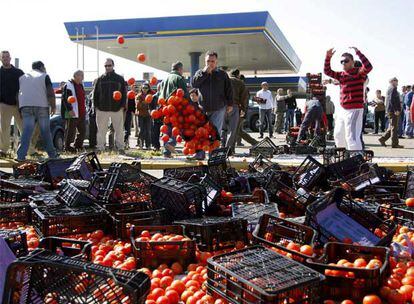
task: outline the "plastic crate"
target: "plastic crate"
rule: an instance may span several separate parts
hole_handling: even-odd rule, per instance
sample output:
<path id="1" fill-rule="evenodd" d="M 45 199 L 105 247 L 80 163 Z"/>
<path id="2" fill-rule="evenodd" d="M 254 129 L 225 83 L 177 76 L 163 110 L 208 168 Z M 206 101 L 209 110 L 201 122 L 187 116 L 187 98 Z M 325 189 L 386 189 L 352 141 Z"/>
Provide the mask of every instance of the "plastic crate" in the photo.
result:
<path id="1" fill-rule="evenodd" d="M 281 205 L 285 206 L 289 212 L 294 212 L 296 209 L 303 210 L 316 199 L 314 195 L 307 191 L 302 188 L 296 190 L 287 184 L 281 181 L 283 180 L 287 182 L 287 183 L 291 184 L 291 179 L 289 175 L 284 172 L 280 173 L 276 172 L 269 178 L 266 187 L 271 195 L 272 199 L 277 202 Z"/>
<path id="2" fill-rule="evenodd" d="M 158 179 L 144 172 L 140 171 L 141 172 L 135 172 L 132 178 L 127 177 L 120 172 L 116 173 L 108 173 L 95 175 L 90 187 L 89 192 L 96 197 L 99 203 L 111 203 L 116 202 L 120 203 L 129 202 L 136 202 L 138 203 L 150 200 L 150 185 Z"/>
<path id="3" fill-rule="evenodd" d="M 293 154 L 301 155 L 306 154 L 304 155 L 313 154 L 317 154 L 317 150 L 315 147 L 311 146 L 308 144 L 300 144 L 291 148 Z"/>
<path id="4" fill-rule="evenodd" d="M 346 238 L 363 245 L 376 246 L 389 246 L 397 228 L 394 222 L 381 219 L 377 216 L 353 201 L 344 198 L 344 189 L 336 188 L 326 195 L 318 199 L 312 204 L 307 207 L 305 224 L 317 231 L 318 235 L 318 241 L 322 244 L 332 241 L 342 241 Z"/>
<path id="5" fill-rule="evenodd" d="M 209 168 L 210 166 L 225 165 L 229 165 L 229 159 L 228 159 L 230 151 L 230 148 L 220 148 L 213 150 L 209 155 L 208 164 Z"/>
<path id="6" fill-rule="evenodd" d="M 245 173 L 240 173 L 239 178 L 245 178 L 247 182 L 248 188 L 248 192 L 251 193 L 254 189 L 258 187 L 265 187 L 268 181 L 268 176 L 263 173 L 259 172 L 243 172 Z"/>
<path id="7" fill-rule="evenodd" d="M 165 264 L 170 265 L 175 262 L 179 262 L 184 267 L 195 261 L 196 248 L 196 244 L 194 240 L 174 241 L 169 241 L 165 242 L 157 241 L 141 241 L 137 240 L 140 236 L 142 231 L 146 230 L 153 234 L 155 233 L 184 235 L 184 230 L 183 226 L 175 225 L 170 225 L 168 226 L 132 226 L 130 237 L 134 256 L 137 260 L 138 267 L 143 267 L 156 268 L 161 264 Z"/>
<path id="8" fill-rule="evenodd" d="M 60 205 L 61 206 L 45 207 L 40 207 L 32 210 L 32 222 L 38 232 L 44 236 L 58 236 L 75 234 L 86 233 L 100 229 L 108 231 L 108 212 L 99 206 L 94 204 L 94 205 L 79 207 L 71 207 Z"/>
<path id="9" fill-rule="evenodd" d="M 0 188 L 0 203 L 7 203 L 21 202 L 28 201 L 29 196 L 35 192 L 28 190 L 18 189 Z"/>
<path id="10" fill-rule="evenodd" d="M 168 217 L 171 221 L 184 219 L 201 217 L 203 214 L 203 208 L 205 204 L 207 194 L 205 188 L 200 185 L 191 184 L 167 177 L 165 177 L 158 180 L 151 185 L 151 200 L 156 208 L 166 208 Z"/>
<path id="11" fill-rule="evenodd" d="M 25 232 L 20 230 L 8 230 L 0 229 L 0 238 L 3 238 L 9 247 L 16 257 L 18 257 L 23 256 L 28 254 L 27 240 Z"/>
<path id="12" fill-rule="evenodd" d="M 252 233 L 256 226 L 259 222 L 262 215 L 267 214 L 278 216 L 279 214 L 278 208 L 277 204 L 273 203 L 267 203 L 269 204 L 261 203 L 231 203 L 232 216 L 235 218 L 243 219 L 247 220 L 248 226 L 248 231 Z"/>
<path id="13" fill-rule="evenodd" d="M 81 190 L 74 186 L 71 182 L 67 182 L 60 190 L 57 195 L 56 199 L 60 202 L 67 206 L 71 207 L 88 206 L 94 203 L 95 203 L 95 199 L 89 194 L 86 192 Z"/>
<path id="14" fill-rule="evenodd" d="M 32 208 L 36 208 L 41 206 L 56 205 L 60 205 L 60 204 L 57 200 L 56 202 L 57 192 L 53 191 L 54 192 L 51 191 L 47 192 L 41 193 L 29 196 L 29 201 Z"/>
<path id="15" fill-rule="evenodd" d="M 293 175 L 293 181 L 295 185 L 299 188 L 303 188 L 310 191 L 316 186 L 320 186 L 326 182 L 325 175 L 325 169 L 322 164 L 319 163 L 316 159 L 311 156 L 307 156 L 305 159 L 297 169 Z"/>
<path id="16" fill-rule="evenodd" d="M 26 224 L 30 223 L 31 217 L 31 210 L 29 202 L 2 203 L 0 201 L 0 223 L 15 222 L 20 222 L 24 224 Z"/>
<path id="17" fill-rule="evenodd" d="M 222 188 L 211 179 L 209 175 L 207 175 L 203 177 L 199 183 L 199 184 L 205 188 L 206 192 L 205 213 L 209 213 L 209 209 L 214 208 L 217 199 L 220 195 Z"/>
<path id="18" fill-rule="evenodd" d="M 13 174 L 14 178 L 25 177 L 31 177 L 40 176 L 39 172 L 38 172 L 40 164 L 38 162 L 28 161 L 24 161 L 23 163 L 19 163 L 15 164 L 12 166 L 13 170 Z"/>
<path id="19" fill-rule="evenodd" d="M 56 255 L 42 249 L 34 252 L 29 256 L 19 259 L 10 265 L 7 271 L 7 279 L 2 304 L 32 303 L 72 303 L 87 304 L 110 303 L 144 303 L 150 288 L 150 278 L 142 272 L 133 272 L 107 267 L 68 257 Z"/>
<path id="20" fill-rule="evenodd" d="M 221 149 L 216 149 L 211 152 L 208 161 L 208 173 L 211 178 L 218 184 L 224 187 L 224 188 L 228 188 L 229 186 L 230 179 L 235 176 L 230 164 L 228 157 L 231 148 L 219 148 Z"/>
<path id="21" fill-rule="evenodd" d="M 66 171 L 67 177 L 71 179 L 91 180 L 94 172 L 104 171 L 103 170 L 98 158 L 94 152 L 90 152 L 88 153 L 83 153 L 76 158 L 71 165 Z"/>
<path id="22" fill-rule="evenodd" d="M 392 209 L 394 216 L 395 221 L 399 224 L 411 227 L 413 226 L 414 218 L 414 209 L 413 207 L 409 207 L 404 204 L 404 205 L 393 207 Z"/>
<path id="23" fill-rule="evenodd" d="M 65 159 L 51 159 L 44 162 L 40 164 L 39 168 L 39 172 L 42 176 L 43 180 L 49 183 L 55 188 L 59 182 L 63 179 L 67 177 L 66 171 L 72 164 L 75 158 L 69 158 Z"/>
<path id="24" fill-rule="evenodd" d="M 88 190 L 90 186 L 90 181 L 75 179 L 63 179 L 58 185 L 58 187 L 63 187 L 66 183 L 70 182 L 72 185 L 81 190 Z"/>
<path id="25" fill-rule="evenodd" d="M 322 153 L 323 163 L 324 166 L 328 165 L 341 162 L 341 161 L 345 160 L 345 153 L 346 149 L 344 148 L 325 148 Z"/>
<path id="26" fill-rule="evenodd" d="M 177 221 L 174 223 L 185 227 L 185 234 L 189 237 L 196 241 L 198 249 L 201 251 L 216 251 L 239 246 L 244 246 L 248 244 L 247 231 L 247 221 L 243 219 L 238 219 L 222 217 L 204 217 L 206 218 Z"/>
<path id="27" fill-rule="evenodd" d="M 406 180 L 405 184 L 404 195 L 403 197 L 406 198 L 414 197 L 414 167 L 410 167 L 407 171 Z"/>
<path id="28" fill-rule="evenodd" d="M 345 180 L 344 182 L 347 186 L 347 187 L 353 191 L 360 191 L 365 189 L 366 187 L 377 184 L 381 182 L 381 177 L 379 173 L 378 167 L 376 164 L 370 165 L 367 164 L 367 166 L 362 165 L 361 172 L 358 176 Z"/>
<path id="29" fill-rule="evenodd" d="M 12 177 L 13 175 L 11 173 L 5 172 L 1 170 L 0 171 L 0 179 L 8 179 Z"/>
<path id="30" fill-rule="evenodd" d="M 345 158 L 350 158 L 356 155 L 362 155 L 366 163 L 367 162 L 372 162 L 374 156 L 374 152 L 371 150 L 346 150 L 345 153 Z"/>
<path id="31" fill-rule="evenodd" d="M 216 256 L 208 260 L 207 273 L 208 273 L 207 288 L 210 294 L 225 298 L 230 303 L 240 303 L 244 304 L 259 303 L 304 303 L 313 304 L 320 303 L 321 290 L 321 286 L 324 276 L 313 270 L 299 263 L 294 261 L 263 247 L 256 246 Z"/>
<path id="32" fill-rule="evenodd" d="M 73 239 L 65 238 L 51 236 L 42 238 L 39 242 L 39 248 L 42 248 L 59 255 L 63 255 L 69 257 L 78 258 L 89 261 L 91 258 L 91 251 L 92 243 L 87 241 L 77 240 Z"/>
<path id="33" fill-rule="evenodd" d="M 115 212 L 112 217 L 113 217 L 113 222 L 115 229 L 115 237 L 125 240 L 130 240 L 130 229 L 132 225 L 136 226 L 157 225 L 159 226 L 167 224 L 167 215 L 165 209 L 158 209 L 156 210 L 140 211 L 124 213 L 119 212 Z"/>
<path id="34" fill-rule="evenodd" d="M 361 165 L 365 163 L 365 161 L 362 155 L 358 154 L 350 158 L 346 158 L 341 161 L 330 164 L 326 166 L 326 170 L 329 178 L 332 180 L 340 180 L 351 177 L 356 176 L 360 170 Z"/>
<path id="35" fill-rule="evenodd" d="M 118 174 L 118 181 L 122 183 L 123 182 L 130 182 L 135 181 L 135 180 L 140 178 L 142 170 L 141 169 L 141 163 L 137 162 L 132 163 L 134 164 L 120 163 L 111 163 L 111 164 L 108 169 L 108 173 L 113 173 Z"/>
<path id="36" fill-rule="evenodd" d="M 252 172 L 259 172 L 265 174 L 269 171 L 272 170 L 277 171 L 281 169 L 279 165 L 279 164 L 273 162 L 267 158 L 260 154 L 255 158 L 255 160 L 249 164 L 249 171 Z"/>
<path id="37" fill-rule="evenodd" d="M 172 178 L 187 182 L 190 178 L 194 176 L 194 175 L 200 178 L 204 177 L 208 172 L 208 167 L 204 165 L 200 166 L 181 167 L 177 168 L 170 168 L 164 169 L 164 173 L 163 176 Z"/>
<path id="38" fill-rule="evenodd" d="M 325 299 L 343 300 L 345 298 L 360 302 L 364 296 L 372 292 L 376 293 L 381 286 L 388 272 L 389 266 L 389 261 L 390 249 L 383 247 L 378 247 L 358 246 L 349 244 L 337 243 L 327 243 L 324 248 L 324 253 L 318 260 L 308 259 L 309 268 L 310 267 L 325 275 L 323 294 Z M 336 263 L 341 259 L 345 259 L 352 263 L 358 258 L 363 258 L 368 262 L 372 259 L 379 259 L 382 263 L 382 267 L 370 269 L 364 268 L 358 268 L 329 265 L 329 263 Z M 346 277 L 340 275 L 345 274 L 353 273 L 353 275 Z M 327 274 L 334 274 L 334 276 Z"/>
<path id="39" fill-rule="evenodd" d="M 31 190 L 43 192 L 44 191 L 51 188 L 51 184 L 44 181 L 43 181 L 31 178 L 19 178 L 17 179 L 0 180 L 0 185 L 4 187 L 14 189 Z"/>
<path id="40" fill-rule="evenodd" d="M 264 157 L 271 158 L 273 157 L 273 155 L 277 149 L 277 147 L 269 137 L 265 137 L 264 139 L 249 149 L 249 153 L 252 157 L 253 156 L 263 155 Z"/>
<path id="41" fill-rule="evenodd" d="M 299 245 L 309 245 L 313 247 L 316 235 L 316 233 L 312 228 L 287 220 L 282 219 L 265 213 L 260 219 L 259 224 L 253 233 L 254 242 L 269 247 L 274 248 L 279 252 L 291 255 L 293 259 L 303 263 L 308 258 L 315 257 L 316 254 L 309 256 L 299 252 L 285 248 L 289 242 L 293 242 Z"/>
<path id="42" fill-rule="evenodd" d="M 106 210 L 112 215 L 116 213 L 129 213 L 145 211 L 150 211 L 154 209 L 153 206 L 152 202 L 148 201 L 147 202 L 133 203 L 135 202 L 129 203 L 124 203 L 120 204 L 118 203 L 104 204 L 103 207 Z"/>
<path id="43" fill-rule="evenodd" d="M 365 202 L 372 205 L 377 206 L 377 215 L 383 219 L 391 219 L 395 217 L 395 214 L 393 208 L 398 207 L 405 205 L 403 201 L 400 198 L 398 194 L 390 193 L 383 193 L 370 195 L 365 194 L 364 199 Z"/>

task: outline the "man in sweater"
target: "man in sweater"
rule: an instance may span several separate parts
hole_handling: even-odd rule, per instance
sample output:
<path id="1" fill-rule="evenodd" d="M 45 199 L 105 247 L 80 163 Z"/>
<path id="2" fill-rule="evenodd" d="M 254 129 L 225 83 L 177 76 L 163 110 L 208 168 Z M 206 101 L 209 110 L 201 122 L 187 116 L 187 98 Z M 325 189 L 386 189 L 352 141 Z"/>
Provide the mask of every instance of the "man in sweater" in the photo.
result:
<path id="1" fill-rule="evenodd" d="M 17 151 L 17 161 L 25 161 L 33 131 L 35 126 L 35 121 L 39 124 L 41 136 L 44 142 L 46 152 L 50 158 L 56 158 L 57 156 L 53 143 L 50 128 L 50 119 L 49 114 L 53 115 L 56 111 L 55 95 L 50 78 L 46 73 L 46 69 L 44 65 L 40 60 L 32 63 L 32 71 L 23 75 L 19 79 L 19 106 L 23 122 L 23 128 L 20 145 Z"/>
<path id="2" fill-rule="evenodd" d="M 326 116 L 328 124 L 328 136 L 331 140 L 333 136 L 334 124 L 334 120 L 335 106 L 333 102 L 332 101 L 330 96 L 326 96 L 325 106 L 326 108 Z"/>
<path id="3" fill-rule="evenodd" d="M 320 102 L 317 98 L 313 96 L 312 99 L 306 101 L 306 109 L 304 118 L 300 128 L 298 136 L 298 140 L 305 140 L 306 138 L 306 133 L 311 126 L 314 125 L 315 127 L 315 134 L 320 135 L 320 127 L 322 119 L 323 111 L 323 110 L 322 106 Z"/>
<path id="4" fill-rule="evenodd" d="M 335 53 L 334 49 L 329 49 L 326 54 L 324 73 L 338 81 L 340 86 L 340 103 L 342 108 L 337 116 L 334 132 L 335 143 L 337 148 L 345 148 L 348 150 L 363 150 L 361 137 L 364 107 L 364 84 L 367 78 L 368 73 L 372 70 L 372 65 L 364 55 L 356 48 L 352 47 L 362 62 L 362 67 L 358 68 L 354 67 L 354 59 L 352 54 L 348 53 L 342 54 L 341 63 L 344 70 L 340 72 L 332 71 L 330 63 L 331 59 Z"/>
<path id="5" fill-rule="evenodd" d="M 269 137 L 271 138 L 273 137 L 272 114 L 276 105 L 272 95 L 272 93 L 269 89 L 269 86 L 267 82 L 261 82 L 261 88 L 256 94 L 257 100 L 259 107 L 260 134 L 259 138 L 263 138 L 265 122 L 267 119 L 267 124 L 269 131 Z"/>
<path id="6" fill-rule="evenodd" d="M 161 86 L 159 98 L 164 98 L 166 101 L 177 89 L 181 88 L 184 92 L 184 98 L 189 99 L 189 95 L 186 83 L 183 74 L 184 71 L 182 62 L 179 61 L 172 64 L 172 68 L 170 73 L 167 78 L 163 81 Z M 171 135 L 172 128 L 169 124 L 169 134 L 170 138 L 168 142 L 164 143 L 164 147 L 163 154 L 165 158 L 171 158 L 172 154 L 175 150 L 176 142 L 175 138 Z"/>
<path id="7" fill-rule="evenodd" d="M 73 78 L 64 85 L 62 91 L 62 117 L 66 118 L 65 139 L 65 151 L 73 153 L 82 150 L 86 132 L 86 112 L 85 93 L 83 85 L 84 73 L 80 69 L 74 73 Z M 76 99 L 72 102 L 68 102 L 71 96 Z M 73 142 L 75 146 L 72 146 Z"/>
<path id="8" fill-rule="evenodd" d="M 297 106 L 296 98 L 293 95 L 290 89 L 287 90 L 288 97 L 285 101 L 286 105 L 286 110 L 285 125 L 284 130 L 285 128 L 285 132 L 288 132 L 291 126 L 292 128 L 294 124 L 294 113 Z"/>
<path id="9" fill-rule="evenodd" d="M 107 135 L 109 121 L 110 120 L 115 131 L 115 144 L 120 154 L 124 154 L 124 111 L 127 105 L 126 101 L 127 97 L 126 90 L 126 84 L 123 77 L 114 71 L 114 61 L 108 57 L 105 62 L 105 73 L 96 79 L 93 90 L 93 99 L 96 116 L 97 132 L 97 147 L 98 151 L 104 151 L 106 143 L 106 133 Z M 114 100 L 113 95 L 114 91 L 118 91 L 123 95 L 119 101 Z"/>
<path id="10" fill-rule="evenodd" d="M 213 51 L 208 51 L 205 55 L 205 67 L 197 71 L 192 80 L 192 87 L 200 90 L 202 96 L 201 105 L 209 120 L 217 129 L 218 134 L 221 134 L 222 129 L 226 112 L 230 114 L 233 110 L 233 91 L 231 82 L 226 72 L 218 68 L 218 54 Z M 201 151 L 196 157 L 196 159 L 203 159 L 203 154 Z"/>
<path id="11" fill-rule="evenodd" d="M 410 90 L 405 96 L 404 102 L 405 106 L 405 110 L 406 116 L 405 114 L 406 122 L 405 129 L 405 133 L 408 138 L 412 139 L 414 134 L 414 123 L 412 120 L 412 116 L 411 109 L 413 100 L 414 92 L 414 84 L 411 88 L 411 92 Z"/>
<path id="12" fill-rule="evenodd" d="M 0 71 L 0 157 L 5 157 L 7 152 L 10 147 L 10 129 L 12 116 L 14 118 L 15 126 L 21 133 L 22 129 L 22 123 L 21 116 L 19 112 L 18 102 L 19 82 L 19 78 L 24 74 L 23 71 L 11 65 L 11 57 L 9 51 L 1 51 L 0 56 L 2 64 Z"/>
<path id="13" fill-rule="evenodd" d="M 384 135 L 378 139 L 382 146 L 386 146 L 386 141 L 391 137 L 392 143 L 392 148 L 403 148 L 403 146 L 399 145 L 398 129 L 399 119 L 400 114 L 402 109 L 401 110 L 400 96 L 397 90 L 398 82 L 397 78 L 393 77 L 390 81 L 390 85 L 388 89 L 386 99 L 387 99 L 386 104 L 386 109 L 389 119 L 389 125 L 388 129 Z"/>
<path id="14" fill-rule="evenodd" d="M 222 147 L 231 147 L 231 153 L 233 154 L 235 151 L 235 145 L 237 136 L 239 119 L 241 115 L 245 113 L 247 108 L 247 96 L 248 94 L 244 84 L 239 78 L 241 72 L 237 69 L 235 69 L 230 72 L 230 79 L 233 91 L 233 107 L 232 111 L 226 114 L 225 122 L 223 127 L 222 138 Z"/>

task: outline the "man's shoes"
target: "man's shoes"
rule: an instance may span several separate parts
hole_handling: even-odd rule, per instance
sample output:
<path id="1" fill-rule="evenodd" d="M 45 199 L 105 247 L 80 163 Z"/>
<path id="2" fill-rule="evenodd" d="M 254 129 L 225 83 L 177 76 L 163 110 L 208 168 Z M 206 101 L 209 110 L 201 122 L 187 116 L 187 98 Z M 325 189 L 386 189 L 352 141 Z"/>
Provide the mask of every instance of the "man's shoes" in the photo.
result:
<path id="1" fill-rule="evenodd" d="M 170 158 L 170 159 L 174 157 L 170 154 L 164 154 L 164 156 L 163 154 L 164 158 Z"/>
<path id="2" fill-rule="evenodd" d="M 119 149 L 118 152 L 120 155 L 125 155 L 125 150 L 123 149 Z"/>
<path id="3" fill-rule="evenodd" d="M 263 139 L 263 135 L 261 135 L 257 138 L 262 139 Z"/>
<path id="4" fill-rule="evenodd" d="M 274 137 L 272 133 L 270 136 L 269 134 L 269 138 L 275 138 L 275 135 Z"/>
<path id="5" fill-rule="evenodd" d="M 23 159 L 14 158 L 14 161 L 19 162 L 24 162 L 27 160 Z"/>
<path id="6" fill-rule="evenodd" d="M 397 138 L 401 139 L 405 139 L 405 137 L 404 136 L 400 136 Z"/>
<path id="7" fill-rule="evenodd" d="M 237 146 L 239 147 L 243 147 L 246 146 L 242 143 L 238 143 Z"/>
<path id="8" fill-rule="evenodd" d="M 400 145 L 393 145 L 392 148 L 404 148 L 404 146 Z"/>
<path id="9" fill-rule="evenodd" d="M 378 132 L 374 132 L 371 134 L 378 134 Z"/>
<path id="10" fill-rule="evenodd" d="M 7 158 L 8 155 L 6 155 L 8 154 L 2 151 L 0 151 L 0 158 Z"/>
<path id="11" fill-rule="evenodd" d="M 380 138 L 377 140 L 380 142 L 381 146 L 386 147 L 387 146 L 384 139 Z"/>

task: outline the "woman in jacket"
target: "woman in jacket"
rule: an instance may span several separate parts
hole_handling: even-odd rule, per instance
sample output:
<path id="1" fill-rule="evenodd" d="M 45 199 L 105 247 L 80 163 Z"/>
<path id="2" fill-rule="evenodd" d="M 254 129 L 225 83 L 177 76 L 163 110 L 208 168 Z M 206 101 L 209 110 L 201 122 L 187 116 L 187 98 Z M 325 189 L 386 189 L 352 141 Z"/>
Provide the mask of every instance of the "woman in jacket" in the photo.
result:
<path id="1" fill-rule="evenodd" d="M 145 143 L 145 149 L 151 149 L 151 118 L 149 108 L 149 104 L 145 102 L 146 95 L 152 94 L 152 96 L 155 92 L 151 90 L 149 83 L 144 83 L 139 93 L 136 98 L 136 115 L 138 115 L 139 131 L 138 141 L 137 145 L 142 149 Z"/>

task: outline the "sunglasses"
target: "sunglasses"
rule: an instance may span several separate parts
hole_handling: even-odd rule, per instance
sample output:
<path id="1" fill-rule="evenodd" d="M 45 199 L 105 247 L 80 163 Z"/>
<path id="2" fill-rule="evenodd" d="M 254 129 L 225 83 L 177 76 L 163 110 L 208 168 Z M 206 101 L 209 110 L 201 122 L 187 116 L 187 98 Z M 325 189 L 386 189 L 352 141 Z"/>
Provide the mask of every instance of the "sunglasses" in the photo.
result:
<path id="1" fill-rule="evenodd" d="M 112 65 L 104 65 L 104 67 L 112 67 Z"/>
<path id="2" fill-rule="evenodd" d="M 343 64 L 349 63 L 351 61 L 348 59 L 343 59 L 345 60 L 341 60 L 340 63 Z"/>

